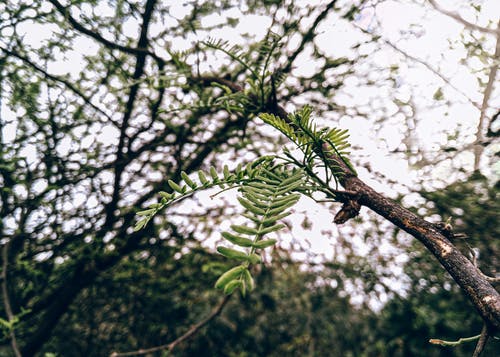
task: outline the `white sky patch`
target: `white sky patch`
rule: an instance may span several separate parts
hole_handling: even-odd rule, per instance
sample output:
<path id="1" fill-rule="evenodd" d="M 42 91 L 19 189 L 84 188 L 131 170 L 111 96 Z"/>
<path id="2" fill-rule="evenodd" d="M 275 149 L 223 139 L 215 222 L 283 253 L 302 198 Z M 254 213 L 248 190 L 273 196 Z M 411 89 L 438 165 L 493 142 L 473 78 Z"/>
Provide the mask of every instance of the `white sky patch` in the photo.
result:
<path id="1" fill-rule="evenodd" d="M 112 145 L 116 145 L 118 139 L 120 134 L 117 128 L 111 125 L 104 125 L 100 130 L 96 137 L 96 140 L 104 144 Z"/>

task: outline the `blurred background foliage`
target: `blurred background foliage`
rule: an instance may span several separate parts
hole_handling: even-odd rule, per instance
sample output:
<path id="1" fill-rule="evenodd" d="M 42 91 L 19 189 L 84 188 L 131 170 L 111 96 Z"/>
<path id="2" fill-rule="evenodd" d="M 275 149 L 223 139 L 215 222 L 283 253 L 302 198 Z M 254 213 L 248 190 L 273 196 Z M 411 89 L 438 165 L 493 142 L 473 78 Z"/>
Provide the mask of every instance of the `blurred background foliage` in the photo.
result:
<path id="1" fill-rule="evenodd" d="M 134 233 L 135 213 L 157 200 L 157 191 L 170 189 L 166 180 L 179 181 L 180 173 L 244 163 L 281 148 L 286 142 L 252 115 L 259 107 L 228 112 L 223 104 L 224 89 L 199 76 L 214 76 L 250 89 L 248 68 L 199 42 L 210 37 L 241 45 L 243 59 L 251 65 L 258 61 L 263 39 L 281 38 L 269 59 L 276 76 L 284 80 L 276 89 L 276 100 L 289 110 L 311 103 L 320 124 L 349 128 L 353 145 L 352 161 L 363 179 L 433 222 L 451 222 L 455 231 L 468 237 L 453 241 L 466 255 L 473 251 L 483 272 L 494 277 L 499 268 L 498 182 L 498 94 L 493 73 L 498 60 L 499 33 L 482 31 L 495 25 L 495 1 L 458 1 L 454 9 L 476 20 L 484 30 L 468 28 L 449 19 L 427 1 L 183 1 L 80 0 L 62 1 L 6 0 L 0 3 L 0 217 L 2 318 L 1 356 L 13 356 L 13 335 L 22 355 L 107 356 L 114 351 L 129 351 L 170 343 L 210 313 L 224 297 L 212 287 L 217 276 L 230 266 L 213 249 L 222 229 L 239 217 L 231 196 L 199 195 L 161 214 L 145 229 Z M 308 206 L 287 222 L 290 229 L 255 272 L 257 289 L 245 298 L 234 294 L 220 314 L 191 339 L 176 346 L 174 356 L 471 356 L 474 342 L 451 348 L 428 344 L 430 337 L 451 340 L 479 334 L 483 325 L 455 283 L 420 244 L 368 211 L 340 228 L 331 224 L 336 207 L 327 206 L 321 215 Z M 497 356 L 500 341 L 491 339 L 483 356 Z M 460 27 L 448 32 L 452 38 L 445 39 L 439 34 L 445 21 Z M 430 49 L 427 41 L 445 48 L 449 63 Z"/>

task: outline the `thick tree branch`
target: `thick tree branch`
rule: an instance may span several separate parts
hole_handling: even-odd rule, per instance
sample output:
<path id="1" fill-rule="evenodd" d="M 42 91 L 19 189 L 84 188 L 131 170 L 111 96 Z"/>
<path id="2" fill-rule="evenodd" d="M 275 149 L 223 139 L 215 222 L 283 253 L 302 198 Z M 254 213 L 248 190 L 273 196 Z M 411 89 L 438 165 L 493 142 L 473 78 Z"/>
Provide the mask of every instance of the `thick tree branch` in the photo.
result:
<path id="1" fill-rule="evenodd" d="M 145 349 L 141 349 L 136 351 L 117 353 L 119 352 L 113 352 L 109 357 L 116 357 L 135 356 L 147 354 L 156 352 L 164 350 L 171 351 L 178 345 L 183 342 L 194 336 L 199 330 L 211 321 L 220 314 L 224 307 L 230 299 L 231 295 L 227 295 L 211 312 L 208 316 L 199 322 L 190 327 L 188 331 L 184 334 L 175 340 L 167 344 Z"/>
<path id="2" fill-rule="evenodd" d="M 140 85 L 138 81 L 143 75 L 146 62 L 146 52 L 139 52 L 137 55 L 136 63 L 132 79 L 134 83 L 130 89 L 120 129 L 120 136 L 116 156 L 117 154 L 115 169 L 112 198 L 110 202 L 106 206 L 106 218 L 105 225 L 111 226 L 116 218 L 114 212 L 120 199 L 121 185 L 121 178 L 125 168 L 125 164 L 123 159 L 126 153 L 124 149 L 127 145 L 127 130 L 129 126 L 129 122 L 133 112 Z M 157 0 L 148 0 L 145 6 L 143 16 L 143 22 L 141 28 L 140 37 L 138 43 L 139 48 L 147 47 L 148 43 L 148 31 L 152 16 Z"/>
<path id="3" fill-rule="evenodd" d="M 492 333 L 500 332 L 500 295 L 476 267 L 442 234 L 431 223 L 424 220 L 415 214 L 378 193 L 355 176 L 348 176 L 342 183 L 346 189 L 355 191 L 360 194 L 359 203 L 371 209 L 416 238 L 434 255 L 459 285 L 474 305 Z M 331 158 L 339 165 L 339 161 L 335 158 Z"/>
<path id="4" fill-rule="evenodd" d="M 439 261 L 461 288 L 473 304 L 488 327 L 490 334 L 500 333 L 500 295 L 474 264 L 463 255 L 432 223 L 428 222 L 402 206 L 380 194 L 355 176 L 350 168 L 336 154 L 331 154 L 329 158 L 334 169 L 342 171 L 339 181 L 346 190 L 357 194 L 356 204 L 349 202 L 343 204 L 351 205 L 345 209 L 350 210 L 349 214 L 355 215 L 359 209 L 358 205 L 366 206 L 420 241 Z M 288 120 L 284 109 L 278 105 L 278 110 L 273 106 L 266 109 L 284 120 Z M 338 221 L 345 222 L 344 217 L 340 217 Z M 327 146 L 323 152 L 331 152 Z"/>

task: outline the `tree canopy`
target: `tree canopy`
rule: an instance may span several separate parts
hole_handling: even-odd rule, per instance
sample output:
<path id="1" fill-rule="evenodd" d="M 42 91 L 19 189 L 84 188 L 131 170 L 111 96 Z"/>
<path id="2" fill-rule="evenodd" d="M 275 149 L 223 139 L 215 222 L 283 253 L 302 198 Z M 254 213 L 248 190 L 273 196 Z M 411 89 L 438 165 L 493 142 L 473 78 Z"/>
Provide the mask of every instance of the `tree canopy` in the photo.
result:
<path id="1" fill-rule="evenodd" d="M 453 10 L 436 1 L 246 1 L 6 0 L 0 6 L 0 207 L 2 355 L 113 356 L 143 354 L 238 356 L 325 355 L 346 356 L 397 355 L 495 355 L 500 327 L 500 297 L 498 293 L 498 141 L 499 93 L 496 79 L 500 49 L 500 26 L 496 1 L 457 2 Z M 452 343 L 477 334 L 471 343 Z"/>

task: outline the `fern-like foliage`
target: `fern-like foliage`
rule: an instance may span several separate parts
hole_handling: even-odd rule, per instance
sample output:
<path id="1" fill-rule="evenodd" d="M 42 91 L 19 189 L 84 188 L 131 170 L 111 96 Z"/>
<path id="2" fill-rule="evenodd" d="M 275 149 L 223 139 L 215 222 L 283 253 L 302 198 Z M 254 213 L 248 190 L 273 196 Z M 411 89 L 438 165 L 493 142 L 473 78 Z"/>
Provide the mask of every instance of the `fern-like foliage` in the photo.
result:
<path id="1" fill-rule="evenodd" d="M 247 220 L 246 224 L 232 225 L 230 230 L 222 233 L 222 237 L 236 248 L 221 246 L 217 247 L 217 252 L 230 259 L 235 260 L 238 264 L 221 275 L 215 284 L 216 288 L 223 290 L 228 295 L 239 289 L 243 295 L 255 288 L 250 269 L 250 265 L 259 263 L 262 250 L 275 244 L 276 240 L 266 236 L 286 227 L 279 222 L 289 214 L 289 210 L 298 200 L 301 194 L 311 195 L 316 191 L 322 191 L 330 198 L 335 200 L 335 190 L 330 189 L 329 180 L 335 180 L 335 184 L 343 172 L 332 163 L 330 158 L 333 154 L 351 168 L 347 156 L 348 152 L 347 131 L 338 129 L 318 129 L 312 121 L 310 106 L 289 115 L 286 120 L 271 114 L 260 114 L 263 120 L 280 131 L 293 142 L 303 153 L 303 160 L 296 159 L 288 150 L 284 151 L 285 157 L 273 156 L 264 156 L 243 167 L 239 165 L 232 173 L 225 164 L 221 174 L 212 166 L 208 173 L 199 170 L 196 179 L 181 171 L 181 182 L 168 181 L 171 192 L 160 191 L 161 201 L 136 214 L 141 218 L 135 226 L 136 230 L 142 229 L 158 212 L 190 196 L 198 191 L 218 186 L 222 190 L 236 188 L 240 191 L 239 203 L 246 211 L 242 214 Z M 318 168 L 325 170 L 325 175 L 321 178 L 317 171 Z"/>
<path id="2" fill-rule="evenodd" d="M 341 160 L 349 167 L 353 174 L 357 174 L 356 173 L 347 156 L 350 145 L 347 139 L 349 135 L 347 131 L 336 128 L 323 128 L 319 129 L 313 121 L 311 115 L 312 111 L 310 106 L 305 106 L 300 110 L 288 115 L 286 119 L 267 113 L 261 113 L 259 116 L 263 121 L 277 129 L 292 141 L 303 153 L 303 160 L 299 161 L 286 151 L 285 154 L 290 161 L 296 165 L 304 169 L 314 180 L 324 186 L 328 186 L 332 179 L 337 185 L 339 177 L 344 173 L 330 158 L 333 154 Z M 315 172 L 315 168 L 323 168 L 325 175 L 325 181 L 319 179 Z"/>
<path id="3" fill-rule="evenodd" d="M 255 70 L 251 65 L 249 59 L 249 54 L 243 51 L 241 47 L 237 45 L 231 45 L 228 41 L 217 39 L 209 38 L 208 40 L 203 42 L 204 46 L 223 52 L 233 60 L 237 62 L 242 66 L 248 71 L 250 72 L 253 77 L 257 78 L 258 74 Z"/>
<path id="4" fill-rule="evenodd" d="M 219 253 L 229 258 L 240 262 L 240 264 L 223 274 L 214 285 L 228 294 L 232 293 L 235 289 L 240 289 L 243 295 L 254 288 L 253 280 L 248 265 L 260 262 L 260 255 L 256 254 L 259 250 L 272 246 L 276 243 L 276 239 L 263 239 L 267 234 L 278 231 L 286 226 L 278 222 L 290 213 L 288 209 L 298 201 L 300 194 L 292 192 L 303 185 L 303 171 L 289 171 L 282 166 L 276 170 L 263 169 L 256 177 L 257 181 L 249 181 L 240 187 L 241 195 L 238 200 L 247 211 L 243 214 L 249 221 L 244 225 L 231 225 L 231 231 L 223 232 L 222 236 L 231 243 L 245 249 L 245 251 L 224 247 L 217 247 Z"/>
<path id="5" fill-rule="evenodd" d="M 168 180 L 171 192 L 160 191 L 161 201 L 136 214 L 142 218 L 135 224 L 135 230 L 140 230 L 160 211 L 190 196 L 198 191 L 215 187 L 225 190 L 238 187 L 241 194 L 238 201 L 245 210 L 243 214 L 249 221 L 244 225 L 231 225 L 231 231 L 223 232 L 222 237 L 230 243 L 247 250 L 243 251 L 223 246 L 218 247 L 217 251 L 228 258 L 238 261 L 240 264 L 224 273 L 217 281 L 215 286 L 228 294 L 239 288 L 243 295 L 254 288 L 252 276 L 249 269 L 251 264 L 256 264 L 260 262 L 260 253 L 262 249 L 272 246 L 276 243 L 276 239 L 263 239 L 269 234 L 286 227 L 278 222 L 289 214 L 287 210 L 298 201 L 300 194 L 296 193 L 304 183 L 304 174 L 302 170 L 292 169 L 283 164 L 275 164 L 273 156 L 264 156 L 249 164 L 245 168 L 238 166 L 232 173 L 225 164 L 222 174 L 218 174 L 215 168 L 211 167 L 208 174 L 198 170 L 198 180 L 192 179 L 186 172 L 181 172 L 182 181 L 178 183 Z"/>
<path id="6" fill-rule="evenodd" d="M 273 54 L 279 49 L 281 37 L 274 33 L 270 32 L 255 48 L 247 52 L 243 52 L 240 46 L 234 45 L 230 45 L 228 41 L 209 39 L 203 43 L 206 47 L 223 52 L 234 61 L 240 64 L 249 75 L 246 77 L 245 82 L 248 88 L 244 93 L 234 94 L 227 93 L 225 97 L 220 98 L 220 101 L 227 99 L 233 109 L 239 106 L 234 104 L 240 102 L 241 106 L 248 109 L 248 104 L 255 106 L 256 99 L 259 106 L 263 106 L 268 100 L 273 90 L 284 81 L 284 76 L 278 73 L 274 75 L 270 72 L 270 67 Z"/>
<path id="7" fill-rule="evenodd" d="M 197 173 L 198 180 L 192 179 L 186 172 L 182 171 L 181 176 L 182 180 L 179 184 L 169 179 L 167 182 L 172 192 L 160 191 L 159 194 L 161 198 L 160 202 L 150 205 L 148 209 L 135 213 L 142 218 L 135 225 L 134 230 L 137 231 L 145 227 L 152 218 L 159 212 L 167 207 L 179 202 L 199 191 L 208 189 L 219 186 L 222 189 L 229 189 L 240 185 L 248 181 L 254 180 L 262 166 L 265 167 L 275 158 L 272 156 L 264 156 L 249 164 L 244 168 L 240 165 L 231 173 L 227 165 L 224 166 L 222 174 L 217 173 L 217 170 L 211 166 L 208 173 L 201 170 Z"/>

